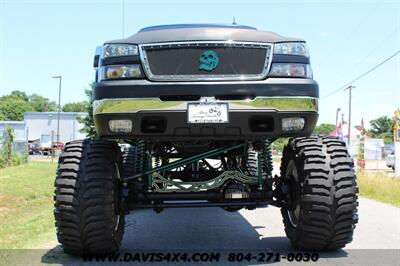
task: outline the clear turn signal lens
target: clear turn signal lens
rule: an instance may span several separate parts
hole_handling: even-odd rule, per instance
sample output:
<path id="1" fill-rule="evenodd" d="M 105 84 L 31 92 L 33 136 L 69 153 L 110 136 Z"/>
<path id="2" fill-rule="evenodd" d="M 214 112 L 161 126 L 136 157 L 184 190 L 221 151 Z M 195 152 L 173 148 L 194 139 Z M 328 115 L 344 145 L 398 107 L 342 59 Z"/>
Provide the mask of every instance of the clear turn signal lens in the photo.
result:
<path id="1" fill-rule="evenodd" d="M 110 65 L 108 66 L 102 66 L 100 69 L 100 80 L 125 79 L 132 78 L 142 78 L 143 76 L 140 65 Z"/>

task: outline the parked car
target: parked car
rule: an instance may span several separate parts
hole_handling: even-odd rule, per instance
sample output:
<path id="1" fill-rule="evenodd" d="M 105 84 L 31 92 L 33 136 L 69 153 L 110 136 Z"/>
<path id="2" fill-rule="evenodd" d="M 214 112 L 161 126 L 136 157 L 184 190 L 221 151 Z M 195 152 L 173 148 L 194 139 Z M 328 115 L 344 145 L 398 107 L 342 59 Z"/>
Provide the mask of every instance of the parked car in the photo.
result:
<path id="1" fill-rule="evenodd" d="M 40 150 L 42 155 L 47 155 L 45 156 L 51 155 L 51 148 L 52 148 L 51 144 L 52 142 L 51 135 L 47 134 L 42 134 L 40 138 Z"/>
<path id="2" fill-rule="evenodd" d="M 40 147 L 40 145 L 39 144 L 29 143 L 28 146 L 28 150 L 30 155 L 34 155 L 41 154 Z"/>
<path id="3" fill-rule="evenodd" d="M 393 150 L 391 153 L 387 155 L 386 160 L 386 166 L 393 169 L 394 171 L 395 169 L 395 153 Z"/>
<path id="4" fill-rule="evenodd" d="M 65 147 L 63 143 L 61 142 L 53 142 L 52 146 L 54 150 L 62 150 L 60 151 L 64 150 Z"/>

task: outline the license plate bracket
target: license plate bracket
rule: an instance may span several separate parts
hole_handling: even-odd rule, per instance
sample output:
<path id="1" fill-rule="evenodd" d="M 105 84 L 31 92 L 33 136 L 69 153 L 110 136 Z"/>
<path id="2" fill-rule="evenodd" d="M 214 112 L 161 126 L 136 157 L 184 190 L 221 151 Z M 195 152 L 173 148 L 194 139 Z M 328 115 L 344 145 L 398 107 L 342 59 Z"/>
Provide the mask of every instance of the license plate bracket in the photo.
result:
<path id="1" fill-rule="evenodd" d="M 229 123 L 229 107 L 228 103 L 219 103 L 201 102 L 199 103 L 188 103 L 187 108 L 187 114 L 188 120 L 187 118 L 188 123 L 196 124 L 207 123 Z"/>

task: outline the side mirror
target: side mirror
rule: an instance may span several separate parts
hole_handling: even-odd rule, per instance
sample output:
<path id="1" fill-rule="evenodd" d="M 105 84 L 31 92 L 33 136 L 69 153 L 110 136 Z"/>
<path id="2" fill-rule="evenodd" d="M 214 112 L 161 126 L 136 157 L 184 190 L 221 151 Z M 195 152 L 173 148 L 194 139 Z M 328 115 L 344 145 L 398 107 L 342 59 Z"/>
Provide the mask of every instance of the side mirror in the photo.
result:
<path id="1" fill-rule="evenodd" d="M 100 56 L 102 53 L 102 46 L 97 46 L 96 49 L 94 59 L 94 61 L 93 66 L 96 70 L 99 65 L 99 62 Z"/>

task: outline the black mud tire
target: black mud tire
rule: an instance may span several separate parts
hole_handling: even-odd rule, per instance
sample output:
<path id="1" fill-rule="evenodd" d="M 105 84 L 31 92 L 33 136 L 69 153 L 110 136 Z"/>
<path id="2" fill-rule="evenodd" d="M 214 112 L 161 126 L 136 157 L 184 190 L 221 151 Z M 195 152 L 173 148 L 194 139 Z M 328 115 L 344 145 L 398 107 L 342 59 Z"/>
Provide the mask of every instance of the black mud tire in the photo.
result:
<path id="1" fill-rule="evenodd" d="M 111 253 L 118 250 L 124 233 L 124 216 L 119 210 L 120 189 L 119 172 L 121 165 L 121 151 L 115 142 L 103 140 L 84 140 L 67 143 L 63 152 L 60 156 L 55 183 L 55 208 L 54 212 L 57 237 L 65 252 L 74 255 Z"/>
<path id="2" fill-rule="evenodd" d="M 310 250 L 336 250 L 342 248 L 348 243 L 352 241 L 353 231 L 358 220 L 357 211 L 357 195 L 358 191 L 355 174 L 353 169 L 354 165 L 344 142 L 333 138 L 316 136 L 291 139 L 284 149 L 281 166 L 281 176 L 289 186 L 291 192 L 287 204 L 281 209 L 286 235 L 291 241 L 295 248 Z M 297 172 L 297 181 L 295 177 Z"/>

